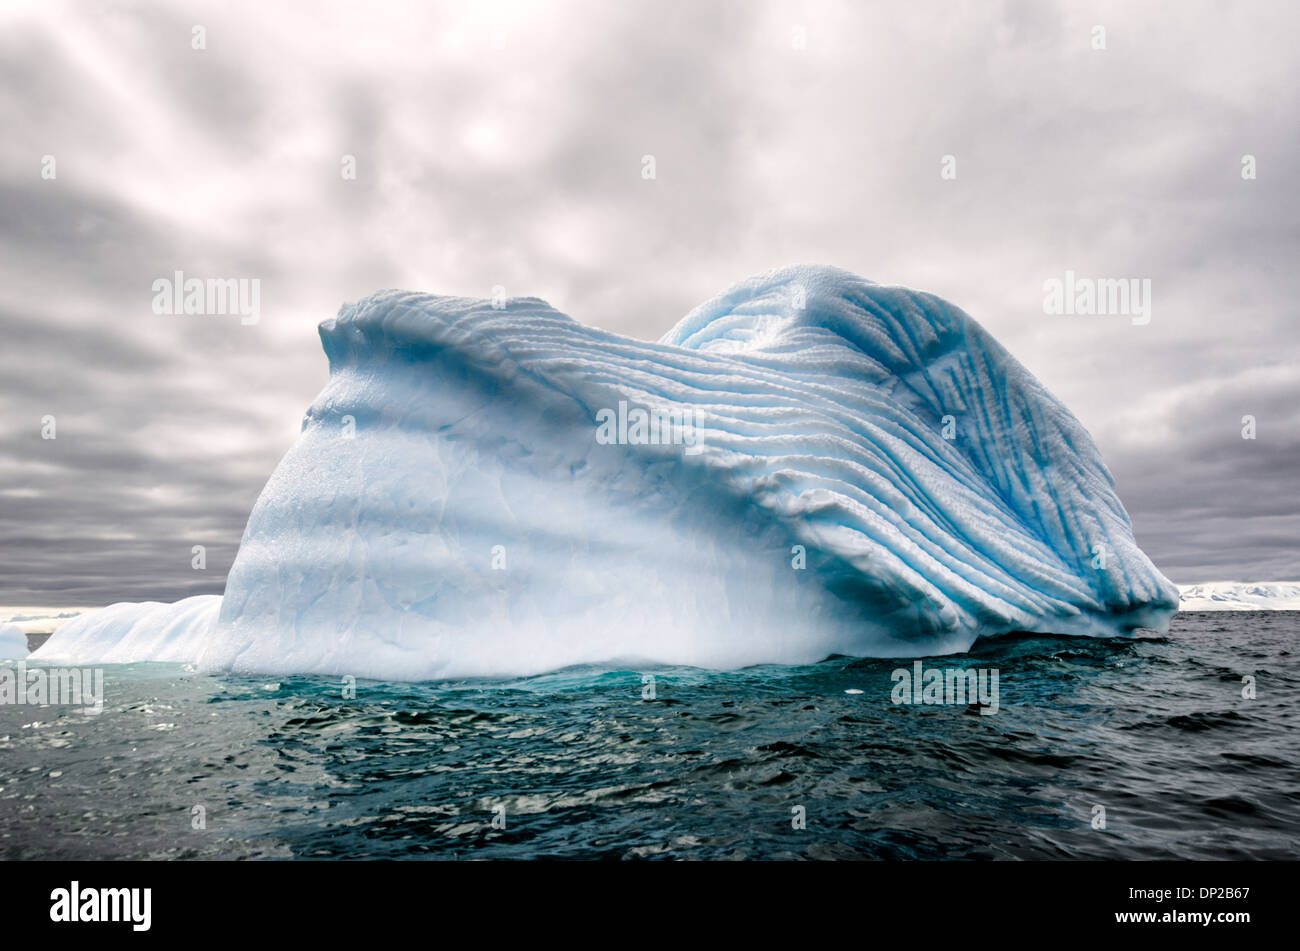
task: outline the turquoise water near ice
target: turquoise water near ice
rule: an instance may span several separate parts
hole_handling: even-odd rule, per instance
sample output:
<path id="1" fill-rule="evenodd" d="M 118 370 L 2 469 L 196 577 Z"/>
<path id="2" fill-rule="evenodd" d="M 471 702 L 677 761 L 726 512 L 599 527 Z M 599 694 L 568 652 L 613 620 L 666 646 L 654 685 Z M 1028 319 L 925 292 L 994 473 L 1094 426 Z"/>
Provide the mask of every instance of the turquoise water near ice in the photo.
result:
<path id="1" fill-rule="evenodd" d="M 405 684 L 360 681 L 350 699 L 337 679 L 212 676 L 161 663 L 106 667 L 106 709 L 97 717 L 70 707 L 0 706 L 0 858 L 102 858 L 765 859 L 1190 858 L 1300 858 L 1299 612 L 1178 614 L 1168 637 L 1130 640 L 1013 636 L 982 642 L 969 654 L 924 659 L 927 667 L 997 668 L 1000 709 L 990 717 L 963 705 L 914 706 L 891 703 L 892 671 L 911 662 L 834 658 L 805 667 L 763 667 L 723 673 L 684 668 L 573 669 L 526 679 Z M 643 699 L 645 674 L 655 677 L 655 700 Z M 1256 697 L 1242 698 L 1246 676 L 1254 677 Z M 806 829 L 791 825 L 797 806 L 806 814 Z M 1094 828 L 1097 805 L 1105 809 L 1105 828 Z M 201 807 L 205 828 L 194 829 L 195 807 Z"/>

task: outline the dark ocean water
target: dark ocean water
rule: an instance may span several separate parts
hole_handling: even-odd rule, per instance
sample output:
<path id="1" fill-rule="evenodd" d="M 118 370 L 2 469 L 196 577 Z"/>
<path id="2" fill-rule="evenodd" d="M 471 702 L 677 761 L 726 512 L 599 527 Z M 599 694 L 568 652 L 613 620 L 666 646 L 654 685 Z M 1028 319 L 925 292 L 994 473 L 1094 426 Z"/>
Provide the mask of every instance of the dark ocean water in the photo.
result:
<path id="1" fill-rule="evenodd" d="M 1300 768 L 1298 764 L 1300 612 L 1179 614 L 1167 639 L 1105 640 L 1019 636 L 982 643 L 970 654 L 927 659 L 926 667 L 998 669 L 999 710 L 986 716 L 965 705 L 895 705 L 891 673 L 911 662 L 834 658 L 806 668 L 763 667 L 723 674 L 683 668 L 635 670 L 578 669 L 508 682 L 359 683 L 349 699 L 337 679 L 204 676 L 179 666 L 150 664 L 106 667 L 106 705 L 97 717 L 69 707 L 0 706 L 0 858 L 695 858 L 699 859 L 1300 858 Z M 655 700 L 643 700 L 645 674 L 653 674 Z M 1246 676 L 1254 678 L 1255 699 L 1243 698 Z M 793 827 L 801 807 L 807 828 Z"/>

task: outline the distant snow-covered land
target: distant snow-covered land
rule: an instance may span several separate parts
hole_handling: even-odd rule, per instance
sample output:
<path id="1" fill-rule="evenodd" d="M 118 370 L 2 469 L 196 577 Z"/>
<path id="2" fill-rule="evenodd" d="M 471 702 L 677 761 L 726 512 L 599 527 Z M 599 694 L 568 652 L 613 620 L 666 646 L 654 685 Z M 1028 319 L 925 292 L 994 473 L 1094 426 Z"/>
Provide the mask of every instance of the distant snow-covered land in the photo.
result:
<path id="1" fill-rule="evenodd" d="M 1180 586 L 1180 611 L 1234 610 L 1300 610 L 1300 582 L 1245 582 L 1221 581 Z"/>
<path id="2" fill-rule="evenodd" d="M 17 606 L 9 607 L 0 605 L 0 623 L 7 623 L 17 625 L 27 634 L 49 634 L 68 621 L 95 608 L 62 608 Z"/>

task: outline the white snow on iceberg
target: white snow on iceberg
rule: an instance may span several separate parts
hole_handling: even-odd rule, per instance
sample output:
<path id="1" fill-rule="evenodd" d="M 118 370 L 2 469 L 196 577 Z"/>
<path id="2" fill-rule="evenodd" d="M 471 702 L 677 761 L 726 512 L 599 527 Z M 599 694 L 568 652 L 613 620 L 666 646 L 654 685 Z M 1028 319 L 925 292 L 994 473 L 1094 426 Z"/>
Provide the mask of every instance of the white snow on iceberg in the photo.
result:
<path id="1" fill-rule="evenodd" d="M 216 595 L 199 595 L 173 603 L 147 602 L 122 602 L 82 614 L 63 624 L 30 658 L 34 661 L 59 664 L 130 663 L 147 661 L 193 663 L 205 648 L 222 599 Z"/>
<path id="2" fill-rule="evenodd" d="M 1245 611 L 1274 610 L 1300 610 L 1300 582 L 1210 582 L 1180 586 L 1180 611 L 1241 610 Z"/>
<path id="3" fill-rule="evenodd" d="M 388 290 L 346 307 L 320 329 L 331 378 L 306 415 L 301 436 L 274 472 L 251 515 L 202 664 L 205 668 L 407 679 L 534 673 L 575 664 L 638 660 L 714 667 L 814 662 L 832 654 L 899 656 L 967 650 L 977 637 L 1019 630 L 1094 636 L 1166 628 L 1179 594 L 1139 549 L 1105 464 L 1080 423 L 969 316 L 937 297 L 819 267 L 794 267 L 749 279 L 693 311 L 656 344 L 585 327 L 534 298 L 492 302 Z M 665 422 L 654 442 L 637 423 L 627 428 L 628 406 Z M 597 437 L 613 415 L 619 417 L 618 445 Z"/>

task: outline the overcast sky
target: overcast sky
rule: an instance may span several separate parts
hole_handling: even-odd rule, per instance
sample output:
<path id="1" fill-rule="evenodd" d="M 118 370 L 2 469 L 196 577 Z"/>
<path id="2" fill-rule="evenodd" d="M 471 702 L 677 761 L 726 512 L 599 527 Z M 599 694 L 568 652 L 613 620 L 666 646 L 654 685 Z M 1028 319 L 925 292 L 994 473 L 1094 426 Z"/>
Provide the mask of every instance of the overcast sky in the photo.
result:
<path id="1" fill-rule="evenodd" d="M 0 605 L 83 605 L 221 591 L 250 509 L 328 372 L 314 328 L 346 302 L 387 287 L 486 297 L 499 284 L 512 296 L 537 295 L 583 322 L 651 340 L 731 282 L 776 265 L 814 261 L 941 294 L 973 315 L 1075 412 L 1101 446 L 1143 547 L 1174 581 L 1300 579 L 1300 310 L 1298 9 L 1294 3 L 671 3 L 474 3 L 438 5 L 229 3 L 0 4 Z M 1065 274 L 1152 280 L 1151 322 L 1044 314 L 1043 282 Z M 261 320 L 154 314 L 152 283 L 180 269 L 189 276 L 260 279 Z M 194 544 L 207 546 L 207 570 L 191 569 Z M 1257 418 L 1257 439 L 1241 438 L 1245 414 Z M 956 179 L 941 178 L 943 156 L 955 156 Z M 42 439 L 44 416 L 55 417 L 57 439 Z M 355 156 L 356 180 L 343 178 L 343 156 Z M 1243 178 L 1243 155 L 1254 156 L 1256 179 Z M 642 177 L 644 155 L 654 155 L 655 179 Z"/>

